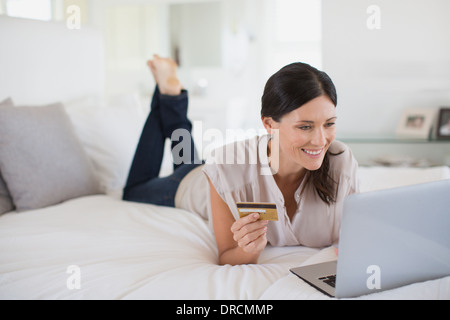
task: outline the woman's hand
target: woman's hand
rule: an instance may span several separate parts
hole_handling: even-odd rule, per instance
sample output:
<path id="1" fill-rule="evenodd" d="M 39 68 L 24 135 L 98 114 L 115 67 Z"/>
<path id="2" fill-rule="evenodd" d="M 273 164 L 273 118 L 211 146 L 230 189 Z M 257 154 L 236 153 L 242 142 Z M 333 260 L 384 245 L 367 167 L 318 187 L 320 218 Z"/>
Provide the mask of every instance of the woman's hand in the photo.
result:
<path id="1" fill-rule="evenodd" d="M 267 244 L 267 238 L 266 236 L 268 220 L 259 220 L 259 213 L 253 213 L 238 220 L 232 224 L 231 230 L 233 234 L 233 238 L 244 252 L 252 254 L 257 254 L 261 253 Z"/>
<path id="2" fill-rule="evenodd" d="M 225 201 L 220 197 L 210 180 L 210 193 L 213 225 L 218 251 L 218 261 L 220 265 L 230 264 L 231 265 L 254 264 L 258 263 L 259 256 L 267 244 L 266 231 L 267 233 L 267 221 L 259 220 L 259 214 L 251 214 L 236 221 L 230 209 Z"/>

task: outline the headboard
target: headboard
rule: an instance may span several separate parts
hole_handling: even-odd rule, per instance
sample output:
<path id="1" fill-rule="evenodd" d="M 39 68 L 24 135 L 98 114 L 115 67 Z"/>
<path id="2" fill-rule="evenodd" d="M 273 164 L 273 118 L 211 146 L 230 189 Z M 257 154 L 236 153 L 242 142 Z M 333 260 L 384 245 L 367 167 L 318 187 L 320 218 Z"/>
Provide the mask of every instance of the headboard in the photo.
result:
<path id="1" fill-rule="evenodd" d="M 104 50 L 101 32 L 84 26 L 78 30 L 69 30 L 64 23 L 48 22 L 0 16 L 0 101 L 10 96 L 16 105 L 31 104 L 44 104 L 59 101 L 64 102 L 86 97 L 102 98 L 104 91 Z"/>

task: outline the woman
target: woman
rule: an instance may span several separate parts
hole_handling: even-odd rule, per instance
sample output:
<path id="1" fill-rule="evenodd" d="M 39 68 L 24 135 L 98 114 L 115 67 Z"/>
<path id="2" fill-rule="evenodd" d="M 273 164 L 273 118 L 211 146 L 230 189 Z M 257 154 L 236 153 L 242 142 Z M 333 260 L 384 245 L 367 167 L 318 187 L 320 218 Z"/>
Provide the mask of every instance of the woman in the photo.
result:
<path id="1" fill-rule="evenodd" d="M 158 178 L 162 157 L 164 139 L 168 137 L 177 129 L 191 130 L 191 125 L 186 116 L 187 108 L 187 93 L 183 90 L 176 76 L 176 66 L 173 61 L 156 56 L 149 64 L 158 86 L 152 101 L 152 110 L 143 131 L 124 191 L 124 199 L 173 206 L 199 213 L 210 221 L 216 238 L 220 263 L 233 265 L 255 263 L 268 243 L 274 246 L 299 245 L 315 247 L 324 247 L 338 242 L 343 200 L 348 195 L 359 191 L 356 174 L 357 164 L 349 149 L 340 142 L 334 141 L 336 133 L 336 117 L 335 110 L 337 103 L 336 90 L 330 78 L 324 73 L 306 64 L 296 63 L 284 67 L 269 79 L 264 90 L 261 113 L 263 125 L 269 134 L 234 143 L 232 150 L 236 150 L 233 161 L 226 163 L 218 160 L 231 148 L 225 146 L 216 152 L 216 158 L 206 164 L 200 164 L 191 139 L 188 143 L 192 146 L 189 160 L 183 164 L 174 166 L 174 174 L 165 178 Z M 236 202 L 268 202 L 276 204 L 279 221 L 261 221 L 256 213 L 240 218 L 236 206 Z M 269 163 L 272 174 L 262 174 L 262 167 Z M 173 151 L 181 141 L 173 141 Z M 256 158 L 256 162 L 239 160 Z"/>

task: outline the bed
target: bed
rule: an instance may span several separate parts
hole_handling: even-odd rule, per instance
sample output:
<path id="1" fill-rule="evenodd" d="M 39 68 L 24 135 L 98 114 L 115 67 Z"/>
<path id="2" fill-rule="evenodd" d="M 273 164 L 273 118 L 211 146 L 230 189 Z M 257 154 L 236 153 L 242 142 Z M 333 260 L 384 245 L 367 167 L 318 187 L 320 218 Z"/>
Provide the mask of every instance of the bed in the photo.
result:
<path id="1" fill-rule="evenodd" d="M 15 207 L 0 214 L 0 299 L 110 299 L 251 300 L 330 299 L 289 272 L 292 267 L 337 259 L 334 248 L 282 247 L 268 247 L 263 251 L 258 265 L 222 266 L 217 265 L 217 251 L 214 237 L 206 220 L 197 214 L 174 208 L 122 201 L 121 193 L 145 116 L 141 109 L 128 103 L 100 103 L 98 98 L 102 91 L 101 35 L 94 30 L 68 31 L 63 25 L 0 17 L 0 42 L 9 42 L 9 50 L 1 51 L 0 66 L 14 81 L 0 87 L 0 99 L 11 97 L 14 105 L 0 107 L 0 115 L 13 117 L 18 108 L 28 111 L 15 117 L 20 123 L 20 138 L 6 130 L 12 130 L 9 118 L 0 127 L 0 170 Z M 409 168 L 360 167 L 361 192 L 450 178 L 449 167 Z M 450 299 L 450 276 L 356 298 L 361 299 Z M 25 83 L 17 80 L 26 75 L 22 64 L 14 66 L 14 56 L 19 52 L 27 59 L 25 52 L 31 52 L 36 40 L 44 34 L 47 40 L 37 55 L 44 63 L 34 63 Z M 65 70 L 50 63 L 56 47 L 77 65 L 89 67 L 81 72 L 72 70 L 70 79 L 64 78 Z M 21 40 L 12 45 L 9 40 L 11 30 L 17 30 Z M 28 158 L 36 157 L 41 165 L 20 165 Z M 66 53 L 61 47 L 61 41 L 70 43 Z M 60 167 L 60 175 L 51 175 L 48 166 L 53 171 Z M 46 138 L 53 148 L 41 146 Z M 21 123 L 27 117 L 35 122 Z M 72 48 L 84 48 L 82 54 Z M 41 125 L 35 123 L 38 118 L 43 120 Z M 40 90 L 31 90 L 38 83 Z M 54 91 L 55 85 L 64 89 Z M 59 137 L 66 137 L 62 145 Z M 170 170 L 169 163 L 162 170 Z"/>

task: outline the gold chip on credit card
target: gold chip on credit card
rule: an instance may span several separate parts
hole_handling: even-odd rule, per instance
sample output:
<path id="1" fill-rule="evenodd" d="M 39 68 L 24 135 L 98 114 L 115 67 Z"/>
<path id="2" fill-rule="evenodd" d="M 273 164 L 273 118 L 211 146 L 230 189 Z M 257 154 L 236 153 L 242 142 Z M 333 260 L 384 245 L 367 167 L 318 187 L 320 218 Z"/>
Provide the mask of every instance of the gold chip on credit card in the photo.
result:
<path id="1" fill-rule="evenodd" d="M 248 202 L 237 202 L 237 207 L 239 212 L 240 218 L 244 217 L 252 213 L 260 213 L 260 220 L 265 220 L 278 221 L 278 216 L 277 211 L 276 204 L 272 203 L 249 202 Z"/>

